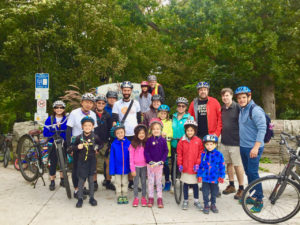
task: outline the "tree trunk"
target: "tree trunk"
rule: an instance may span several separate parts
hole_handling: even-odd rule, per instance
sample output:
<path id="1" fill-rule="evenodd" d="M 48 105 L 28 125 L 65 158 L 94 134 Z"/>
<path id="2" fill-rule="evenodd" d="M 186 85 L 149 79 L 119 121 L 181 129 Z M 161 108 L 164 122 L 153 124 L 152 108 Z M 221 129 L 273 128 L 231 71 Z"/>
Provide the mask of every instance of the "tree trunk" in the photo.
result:
<path id="1" fill-rule="evenodd" d="M 262 101 L 264 108 L 265 112 L 269 115 L 272 120 L 276 119 L 276 115 L 275 98 L 275 87 L 273 78 L 267 77 L 266 78 L 264 84 L 265 84 L 262 88 Z"/>

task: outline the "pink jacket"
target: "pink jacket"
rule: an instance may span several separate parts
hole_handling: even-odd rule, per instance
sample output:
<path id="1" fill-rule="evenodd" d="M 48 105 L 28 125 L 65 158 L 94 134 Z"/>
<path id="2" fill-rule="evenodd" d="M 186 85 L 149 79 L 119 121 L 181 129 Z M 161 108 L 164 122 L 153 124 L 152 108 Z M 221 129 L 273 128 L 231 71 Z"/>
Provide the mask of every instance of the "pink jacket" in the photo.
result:
<path id="1" fill-rule="evenodd" d="M 129 146 L 130 162 L 130 168 L 131 172 L 135 172 L 136 171 L 135 167 L 143 167 L 147 165 L 146 162 L 144 155 L 144 147 L 140 146 L 139 145 L 136 149 L 131 145 Z"/>

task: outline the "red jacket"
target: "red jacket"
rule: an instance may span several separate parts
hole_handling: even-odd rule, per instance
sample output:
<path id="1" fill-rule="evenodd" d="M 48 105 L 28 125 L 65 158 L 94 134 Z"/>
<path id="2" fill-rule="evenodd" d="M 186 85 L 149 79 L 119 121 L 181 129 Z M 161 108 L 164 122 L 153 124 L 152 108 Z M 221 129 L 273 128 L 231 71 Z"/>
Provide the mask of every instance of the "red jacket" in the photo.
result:
<path id="1" fill-rule="evenodd" d="M 217 99 L 216 99 L 212 97 L 208 97 L 207 108 L 207 113 L 208 129 L 208 133 L 210 134 L 214 134 L 218 136 L 220 136 L 222 128 L 221 111 L 221 107 Z M 198 106 L 198 98 L 195 98 L 191 103 L 188 111 L 195 119 L 196 122 L 198 122 L 198 113 L 197 108 L 199 107 L 194 108 L 194 105 Z"/>
<path id="2" fill-rule="evenodd" d="M 180 140 L 178 143 L 177 148 L 177 162 L 178 166 L 182 165 L 183 167 L 183 172 L 185 173 L 192 174 L 196 174 L 193 169 L 196 164 L 200 165 L 201 153 L 203 152 L 204 148 L 201 139 L 196 136 L 194 136 L 189 143 L 185 134 Z"/>

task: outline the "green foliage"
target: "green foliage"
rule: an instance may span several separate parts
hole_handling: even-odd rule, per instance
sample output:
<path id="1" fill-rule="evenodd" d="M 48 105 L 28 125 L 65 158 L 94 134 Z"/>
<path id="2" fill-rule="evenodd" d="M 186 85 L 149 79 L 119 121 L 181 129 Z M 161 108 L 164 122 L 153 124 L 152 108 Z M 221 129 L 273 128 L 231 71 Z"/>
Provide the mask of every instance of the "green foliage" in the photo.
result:
<path id="1" fill-rule="evenodd" d="M 267 157 L 263 157 L 260 159 L 260 163 L 271 164 L 272 163 L 271 159 L 270 159 Z"/>

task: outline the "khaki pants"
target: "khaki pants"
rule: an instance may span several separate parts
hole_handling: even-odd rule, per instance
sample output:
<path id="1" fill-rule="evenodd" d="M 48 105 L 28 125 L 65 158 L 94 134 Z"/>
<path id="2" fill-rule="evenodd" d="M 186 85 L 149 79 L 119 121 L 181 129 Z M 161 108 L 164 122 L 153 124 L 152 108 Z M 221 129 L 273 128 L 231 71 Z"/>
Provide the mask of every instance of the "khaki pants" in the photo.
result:
<path id="1" fill-rule="evenodd" d="M 118 196 L 127 196 L 128 188 L 128 174 L 124 175 L 115 175 L 116 194 Z"/>

